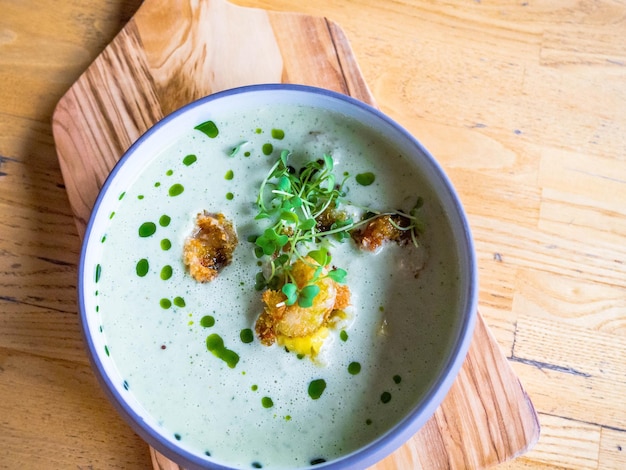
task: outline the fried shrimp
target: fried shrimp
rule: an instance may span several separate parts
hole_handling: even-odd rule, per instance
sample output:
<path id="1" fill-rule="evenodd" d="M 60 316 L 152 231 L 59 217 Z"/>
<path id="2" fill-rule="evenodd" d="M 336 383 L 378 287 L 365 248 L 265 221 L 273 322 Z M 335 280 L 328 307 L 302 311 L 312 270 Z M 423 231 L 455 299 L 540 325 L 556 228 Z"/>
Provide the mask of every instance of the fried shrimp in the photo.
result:
<path id="1" fill-rule="evenodd" d="M 200 282 L 208 282 L 216 278 L 220 271 L 231 263 L 233 252 L 238 242 L 237 235 L 231 222 L 221 213 L 213 214 L 203 211 L 197 217 L 193 233 L 185 242 L 183 253 L 183 260 L 193 278 Z"/>
<path id="2" fill-rule="evenodd" d="M 329 323 L 333 312 L 344 309 L 350 304 L 350 291 L 348 287 L 337 283 L 325 275 L 329 269 L 324 268 L 319 280 L 312 283 L 319 288 L 319 292 L 315 297 L 310 307 L 301 307 L 296 303 L 292 305 L 286 305 L 286 297 L 281 290 L 266 290 L 263 294 L 264 310 L 257 321 L 255 329 L 262 343 L 269 346 L 276 341 L 283 344 L 288 343 L 292 345 L 297 344 L 290 340 L 301 338 L 314 339 Z M 312 258 L 308 257 L 303 260 L 299 259 L 294 264 L 291 272 L 295 283 L 300 289 L 310 284 L 319 265 Z M 299 351 L 307 355 L 311 350 Z"/>
<path id="3" fill-rule="evenodd" d="M 372 219 L 360 230 L 352 232 L 351 236 L 359 247 L 368 251 L 377 251 L 387 241 L 394 241 L 401 243 L 410 240 L 411 235 L 409 230 L 403 230 L 400 228 L 408 226 L 408 220 L 404 217 L 397 215 L 383 215 Z"/>

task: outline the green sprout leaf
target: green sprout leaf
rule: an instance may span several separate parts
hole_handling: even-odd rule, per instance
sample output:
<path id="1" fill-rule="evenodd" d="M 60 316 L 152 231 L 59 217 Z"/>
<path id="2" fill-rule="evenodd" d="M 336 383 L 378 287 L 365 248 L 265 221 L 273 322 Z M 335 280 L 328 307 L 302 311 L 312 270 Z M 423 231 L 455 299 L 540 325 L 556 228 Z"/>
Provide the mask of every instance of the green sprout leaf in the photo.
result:
<path id="1" fill-rule="evenodd" d="M 304 231 L 309 230 L 316 226 L 316 221 L 314 218 L 310 218 L 301 222 L 298 227 L 299 229 Z"/>
<path id="2" fill-rule="evenodd" d="M 284 247 L 288 242 L 289 241 L 289 237 L 288 236 L 283 234 L 283 235 L 278 236 L 276 240 L 276 244 L 279 249 Z"/>
<path id="3" fill-rule="evenodd" d="M 314 284 L 312 285 L 308 285 L 303 288 L 300 292 L 298 299 L 298 305 L 303 308 L 308 308 L 312 306 L 314 299 L 320 291 L 320 287 Z"/>
<path id="4" fill-rule="evenodd" d="M 264 276 L 262 272 L 258 272 L 256 275 L 255 282 L 255 290 L 260 291 L 261 291 L 267 287 L 267 283 Z"/>
<path id="5" fill-rule="evenodd" d="M 283 253 L 274 260 L 274 263 L 277 265 L 285 265 L 290 259 L 289 255 L 285 253 Z"/>
<path id="6" fill-rule="evenodd" d="M 298 290 L 296 285 L 292 283 L 285 283 L 281 289 L 283 293 L 287 297 L 286 302 L 285 300 L 286 305 L 291 305 L 295 304 L 295 303 L 298 298 Z"/>
<path id="7" fill-rule="evenodd" d="M 339 268 L 335 268 L 328 273 L 328 277 L 330 278 L 334 281 L 338 283 L 342 284 L 346 282 L 347 273 L 348 272 L 343 269 Z"/>
<path id="8" fill-rule="evenodd" d="M 331 258 L 326 248 L 321 248 L 317 250 L 308 251 L 307 256 L 311 257 L 319 266 L 325 266 L 331 262 Z"/>
<path id="9" fill-rule="evenodd" d="M 276 247 L 273 241 L 266 239 L 262 236 L 257 239 L 256 243 L 258 246 L 262 251 L 264 255 L 271 255 L 276 251 Z"/>
<path id="10" fill-rule="evenodd" d="M 280 215 L 280 220 L 281 220 L 289 224 L 298 224 L 299 220 L 298 216 L 296 213 L 289 211 L 282 211 Z"/>
<path id="11" fill-rule="evenodd" d="M 311 284 L 315 283 L 319 280 L 321 275 L 323 271 L 323 267 L 321 266 L 320 266 L 314 271 L 313 275 L 309 281 L 309 284 Z"/>
<path id="12" fill-rule="evenodd" d="M 288 243 L 289 239 L 288 235 L 280 234 L 280 235 L 276 233 L 275 229 L 269 228 L 264 231 L 263 235 L 259 236 L 256 240 L 255 243 L 258 247 L 262 249 L 264 254 L 269 256 L 274 254 L 282 248 Z"/>
<path id="13" fill-rule="evenodd" d="M 334 175 L 330 174 L 326 179 L 325 184 L 326 189 L 329 191 L 333 191 L 335 186 L 335 179 Z"/>
<path id="14" fill-rule="evenodd" d="M 279 179 L 276 185 L 277 189 L 281 191 L 286 192 L 290 191 L 291 187 L 291 183 L 289 177 L 284 175 L 279 178 Z"/>
<path id="15" fill-rule="evenodd" d="M 323 156 L 324 164 L 328 170 L 328 171 L 332 171 L 334 167 L 334 162 L 331 156 L 327 154 L 324 154 Z"/>

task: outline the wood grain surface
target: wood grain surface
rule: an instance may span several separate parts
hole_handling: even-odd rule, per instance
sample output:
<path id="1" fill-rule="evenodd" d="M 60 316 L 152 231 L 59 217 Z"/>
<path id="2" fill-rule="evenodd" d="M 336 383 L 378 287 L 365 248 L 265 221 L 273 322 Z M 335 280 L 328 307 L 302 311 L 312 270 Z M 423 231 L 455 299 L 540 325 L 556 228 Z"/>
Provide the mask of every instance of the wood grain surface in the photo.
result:
<path id="1" fill-rule="evenodd" d="M 626 467 L 626 209 L 626 133 L 626 5 L 617 1 L 510 2 L 501 0 L 460 2 L 404 0 L 390 2 L 310 0 L 237 0 L 238 5 L 328 18 L 346 33 L 363 76 L 379 107 L 414 133 L 436 156 L 460 192 L 476 241 L 481 279 L 480 310 L 499 347 L 527 389 L 538 412 L 542 434 L 533 450 L 500 466 L 513 469 L 531 468 L 618 469 Z M 0 235 L 0 468 L 151 468 L 150 450 L 117 416 L 102 394 L 88 365 L 78 329 L 75 298 L 76 266 L 80 242 L 54 146 L 51 122 L 54 106 L 128 22 L 142 3 L 138 0 L 51 1 L 0 1 Z M 388 468 L 403 467 L 404 450 Z M 465 434 L 452 434 L 451 446 L 458 446 Z M 458 431 L 468 424 L 448 421 L 450 429 Z M 457 463 L 457 468 L 470 468 L 473 462 Z"/>

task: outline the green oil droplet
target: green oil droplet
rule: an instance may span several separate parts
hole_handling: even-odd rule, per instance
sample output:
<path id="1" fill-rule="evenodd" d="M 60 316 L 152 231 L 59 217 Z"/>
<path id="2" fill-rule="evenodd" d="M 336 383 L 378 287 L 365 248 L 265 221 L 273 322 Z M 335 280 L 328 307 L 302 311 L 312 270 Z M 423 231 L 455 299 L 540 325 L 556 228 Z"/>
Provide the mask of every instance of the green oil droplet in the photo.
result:
<path id="1" fill-rule="evenodd" d="M 212 334 L 207 337 L 206 342 L 207 349 L 215 356 L 224 361 L 231 368 L 235 368 L 239 360 L 239 355 L 235 352 L 225 347 L 223 340 L 218 334 Z"/>
<path id="2" fill-rule="evenodd" d="M 186 306 L 186 302 L 185 301 L 182 297 L 178 296 L 173 299 L 173 301 L 174 305 L 178 307 L 182 308 Z"/>
<path id="3" fill-rule="evenodd" d="M 109 347 L 108 349 L 107 345 L 104 346 L 105 354 L 108 356 L 110 356 Z"/>
<path id="4" fill-rule="evenodd" d="M 243 343 L 249 343 L 253 342 L 254 337 L 251 329 L 242 329 L 240 333 L 240 338 Z"/>
<path id="5" fill-rule="evenodd" d="M 361 173 L 356 175 L 356 182 L 363 186 L 367 186 L 371 185 L 374 181 L 375 180 L 375 176 L 373 173 L 369 172 L 364 172 L 366 173 Z"/>
<path id="6" fill-rule="evenodd" d="M 273 146 L 271 143 L 267 143 L 262 146 L 262 151 L 264 155 L 271 155 L 273 151 Z"/>
<path id="7" fill-rule="evenodd" d="M 224 178 L 227 180 L 232 180 L 234 178 L 234 174 L 233 170 L 228 170 L 225 175 Z"/>
<path id="8" fill-rule="evenodd" d="M 160 187 L 161 183 L 157 181 L 157 182 L 154 183 L 154 187 L 158 187 L 156 188 Z"/>
<path id="9" fill-rule="evenodd" d="M 176 433 L 175 432 L 174 436 L 176 440 L 180 441 L 182 437 L 180 434 Z"/>
<path id="10" fill-rule="evenodd" d="M 210 138 L 216 138 L 219 133 L 219 131 L 216 125 L 213 121 L 209 120 L 209 121 L 204 122 L 193 128 L 202 132 Z"/>
<path id="11" fill-rule="evenodd" d="M 147 259 L 143 258 L 138 261 L 136 265 L 136 273 L 139 277 L 143 277 L 146 276 L 149 270 L 149 263 Z"/>
<path id="12" fill-rule="evenodd" d="M 107 237 L 106 236 L 105 234 L 101 239 L 101 243 L 104 243 L 105 242 Z"/>
<path id="13" fill-rule="evenodd" d="M 366 425 L 370 425 L 372 424 L 372 420 L 370 419 L 366 419 Z"/>
<path id="14" fill-rule="evenodd" d="M 172 245 L 170 240 L 168 239 L 162 239 L 160 243 L 161 249 L 164 251 L 166 251 L 170 249 Z"/>
<path id="15" fill-rule="evenodd" d="M 157 225 L 152 222 L 145 222 L 140 226 L 138 230 L 139 236 L 144 238 L 153 235 L 156 231 L 156 226 Z"/>
<path id="16" fill-rule="evenodd" d="M 124 192 L 122 192 L 119 197 L 118 200 L 122 200 L 124 197 L 126 193 Z"/>
<path id="17" fill-rule="evenodd" d="M 166 227 L 170 224 L 171 220 L 171 218 L 167 215 L 162 215 L 159 220 L 159 225 L 163 226 L 161 227 Z"/>
<path id="18" fill-rule="evenodd" d="M 394 383 L 399 384 L 402 380 L 402 379 L 400 375 L 394 375 L 393 379 Z"/>
<path id="19" fill-rule="evenodd" d="M 207 315 L 208 316 L 203 316 L 200 321 L 200 325 L 204 327 L 210 327 L 214 326 L 215 322 L 215 318 L 213 316 Z"/>
<path id="20" fill-rule="evenodd" d="M 355 375 L 359 374 L 361 370 L 361 366 L 360 363 L 356 362 L 351 362 L 348 366 L 348 371 L 351 375 Z"/>
<path id="21" fill-rule="evenodd" d="M 229 200 L 233 200 L 234 198 L 234 194 L 232 192 L 228 192 L 227 194 L 226 192 L 226 199 Z"/>
<path id="22" fill-rule="evenodd" d="M 115 211 L 114 211 L 110 213 L 109 218 L 110 219 L 112 219 L 115 215 Z"/>
<path id="23" fill-rule="evenodd" d="M 100 264 L 97 264 L 95 268 L 95 281 L 96 283 L 99 282 L 101 275 L 101 273 L 102 269 Z"/>
<path id="24" fill-rule="evenodd" d="M 385 404 L 389 402 L 390 402 L 391 398 L 392 398 L 390 393 L 388 392 L 383 392 L 380 397 L 381 402 Z"/>
<path id="25" fill-rule="evenodd" d="M 168 171 L 167 169 L 166 175 L 169 176 L 173 175 L 173 171 L 174 170 L 170 169 Z"/>
<path id="26" fill-rule="evenodd" d="M 160 306 L 164 309 L 168 309 L 170 308 L 172 304 L 170 300 L 166 298 L 162 298 L 160 301 Z"/>
<path id="27" fill-rule="evenodd" d="M 261 400 L 262 406 L 265 408 L 269 408 L 273 407 L 273 400 L 269 397 L 263 397 Z"/>
<path id="28" fill-rule="evenodd" d="M 258 385 L 254 384 L 256 385 L 252 385 L 251 388 L 252 391 L 257 391 L 258 389 Z"/>
<path id="29" fill-rule="evenodd" d="M 339 335 L 341 340 L 345 342 L 346 341 L 348 340 L 348 333 L 344 330 L 342 330 Z"/>
<path id="30" fill-rule="evenodd" d="M 142 200 L 144 199 L 144 195 L 138 195 L 137 198 L 138 200 Z"/>
<path id="31" fill-rule="evenodd" d="M 324 391 L 326 387 L 326 383 L 324 379 L 317 379 L 312 381 L 311 381 L 308 387 L 308 393 L 311 398 L 315 400 L 320 398 Z"/>
<path id="32" fill-rule="evenodd" d="M 184 165 L 189 166 L 196 162 L 197 160 L 197 159 L 196 155 L 191 154 L 184 157 L 183 162 Z"/>
<path id="33" fill-rule="evenodd" d="M 279 129 L 272 129 L 271 132 L 272 137 L 278 140 L 282 140 L 284 138 L 285 134 L 283 130 Z"/>
<path id="34" fill-rule="evenodd" d="M 170 279 L 173 273 L 173 269 L 170 265 L 166 265 L 161 269 L 160 276 L 162 280 L 166 280 Z"/>
<path id="35" fill-rule="evenodd" d="M 174 197 L 179 195 L 183 193 L 184 189 L 184 187 L 182 184 L 176 183 L 169 188 L 168 193 L 171 197 Z"/>
<path id="36" fill-rule="evenodd" d="M 250 157 L 251 154 L 250 151 L 246 151 L 245 153 L 244 151 L 244 157 Z"/>
<path id="37" fill-rule="evenodd" d="M 262 133 L 262 129 L 260 128 L 256 128 L 255 131 L 256 134 L 260 134 Z"/>

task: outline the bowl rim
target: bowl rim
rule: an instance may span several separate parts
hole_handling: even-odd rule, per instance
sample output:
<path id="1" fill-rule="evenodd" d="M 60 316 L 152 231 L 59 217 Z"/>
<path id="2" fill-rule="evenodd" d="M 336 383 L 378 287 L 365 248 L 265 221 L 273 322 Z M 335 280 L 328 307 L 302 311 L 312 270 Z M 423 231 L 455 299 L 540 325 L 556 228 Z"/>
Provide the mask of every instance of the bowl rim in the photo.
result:
<path id="1" fill-rule="evenodd" d="M 444 399 L 461 369 L 472 341 L 477 315 L 478 287 L 478 273 L 474 244 L 467 218 L 459 197 L 448 176 L 433 155 L 404 127 L 375 107 L 348 95 L 322 88 L 306 85 L 270 83 L 241 86 L 217 92 L 191 102 L 168 114 L 145 131 L 124 153 L 111 170 L 99 191 L 91 212 L 81 245 L 77 287 L 80 328 L 92 368 L 105 394 L 116 410 L 137 434 L 156 450 L 175 462 L 180 463 L 190 470 L 211 468 L 225 470 L 236 468 L 215 462 L 210 462 L 165 438 L 142 419 L 117 391 L 117 387 L 105 372 L 101 355 L 90 334 L 88 314 L 85 307 L 85 265 L 88 249 L 93 242 L 94 225 L 104 198 L 116 177 L 129 159 L 141 149 L 142 145 L 168 123 L 196 108 L 223 98 L 244 93 L 261 93 L 266 92 L 315 94 L 342 102 L 351 107 L 356 107 L 385 123 L 396 131 L 421 153 L 438 177 L 452 203 L 455 217 L 460 223 L 461 239 L 457 239 L 457 245 L 465 248 L 460 260 L 462 273 L 468 275 L 466 292 L 462 292 L 458 312 L 462 317 L 451 347 L 442 363 L 438 374 L 416 406 L 387 431 L 363 447 L 341 457 L 315 466 L 315 468 L 363 468 L 374 464 L 397 449 L 426 424 Z M 447 212 L 452 208 L 446 206 Z"/>

